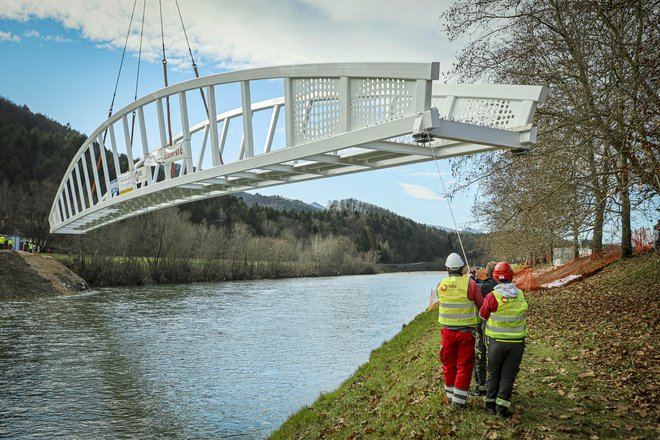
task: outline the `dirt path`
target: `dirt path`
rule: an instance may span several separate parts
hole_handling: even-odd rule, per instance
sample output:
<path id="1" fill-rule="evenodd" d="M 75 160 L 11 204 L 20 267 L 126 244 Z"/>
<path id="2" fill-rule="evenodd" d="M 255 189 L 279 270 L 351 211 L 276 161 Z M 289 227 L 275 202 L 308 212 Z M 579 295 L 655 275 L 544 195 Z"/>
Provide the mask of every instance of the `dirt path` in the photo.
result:
<path id="1" fill-rule="evenodd" d="M 0 254 L 0 296 L 34 296 L 68 294 L 76 293 L 88 288 L 87 284 L 83 279 L 49 256 L 45 255 L 2 250 Z"/>

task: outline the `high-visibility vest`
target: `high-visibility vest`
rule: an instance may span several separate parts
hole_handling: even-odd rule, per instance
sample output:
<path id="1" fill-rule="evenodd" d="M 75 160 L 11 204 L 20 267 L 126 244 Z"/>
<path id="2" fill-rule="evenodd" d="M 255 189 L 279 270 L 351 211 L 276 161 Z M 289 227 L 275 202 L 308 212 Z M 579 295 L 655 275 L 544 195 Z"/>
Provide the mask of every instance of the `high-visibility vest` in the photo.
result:
<path id="1" fill-rule="evenodd" d="M 439 315 L 438 322 L 444 326 L 458 327 L 473 326 L 479 323 L 478 311 L 474 302 L 467 297 L 470 278 L 458 276 L 450 276 L 443 279 L 438 286 L 437 290 L 439 305 Z"/>
<path id="2" fill-rule="evenodd" d="M 4 245 L 5 243 L 5 238 L 4 236 L 0 236 L 0 245 Z"/>
<path id="3" fill-rule="evenodd" d="M 492 293 L 497 301 L 498 307 L 496 312 L 491 313 L 486 325 L 485 332 L 486 335 L 496 339 L 523 339 L 528 333 L 526 322 L 526 313 L 528 306 L 523 291 L 519 289 L 517 298 L 509 298 L 505 297 L 498 291 L 496 286 Z"/>

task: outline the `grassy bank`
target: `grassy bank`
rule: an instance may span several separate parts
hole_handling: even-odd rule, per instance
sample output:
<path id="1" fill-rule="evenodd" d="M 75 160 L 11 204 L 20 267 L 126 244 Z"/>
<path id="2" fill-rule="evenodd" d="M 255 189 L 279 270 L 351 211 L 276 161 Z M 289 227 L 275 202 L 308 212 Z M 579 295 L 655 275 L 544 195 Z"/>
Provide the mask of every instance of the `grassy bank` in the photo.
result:
<path id="1" fill-rule="evenodd" d="M 277 439 L 444 438 L 467 439 L 554 439 L 575 438 L 598 439 L 655 439 L 659 436 L 657 399 L 660 386 L 660 354 L 657 336 L 660 311 L 660 265 L 658 257 L 649 255 L 615 263 L 595 276 L 565 288 L 529 293 L 530 306 L 529 320 L 531 331 L 513 399 L 513 417 L 503 422 L 485 414 L 480 400 L 471 397 L 466 411 L 455 412 L 444 402 L 440 393 L 442 378 L 438 360 L 439 332 L 436 309 L 420 314 L 394 338 L 372 353 L 369 361 L 335 391 L 321 396 L 314 404 L 293 415 L 271 438 Z"/>

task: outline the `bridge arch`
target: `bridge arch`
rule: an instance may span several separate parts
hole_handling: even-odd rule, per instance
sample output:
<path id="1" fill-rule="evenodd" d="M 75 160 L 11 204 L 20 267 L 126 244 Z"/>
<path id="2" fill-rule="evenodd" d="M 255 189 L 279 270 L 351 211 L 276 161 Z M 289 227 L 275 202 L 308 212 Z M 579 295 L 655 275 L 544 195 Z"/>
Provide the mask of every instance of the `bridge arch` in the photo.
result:
<path id="1" fill-rule="evenodd" d="M 439 63 L 347 63 L 272 67 L 210 75 L 163 88 L 134 101 L 103 122 L 80 147 L 66 171 L 56 194 L 49 217 L 52 233 L 78 234 L 140 214 L 187 202 L 265 187 L 422 162 L 502 148 L 527 149 L 535 141 L 536 131 L 532 123 L 537 104 L 544 102 L 548 89 L 538 86 L 485 85 L 448 85 L 438 83 Z M 261 81 L 280 81 L 282 95 L 253 101 Z M 172 131 L 165 116 L 165 106 L 172 114 L 176 135 L 168 136 Z M 237 107 L 218 112 L 219 106 L 235 102 Z M 202 121 L 191 125 L 192 118 Z M 201 89 L 204 99 L 197 98 Z"/>

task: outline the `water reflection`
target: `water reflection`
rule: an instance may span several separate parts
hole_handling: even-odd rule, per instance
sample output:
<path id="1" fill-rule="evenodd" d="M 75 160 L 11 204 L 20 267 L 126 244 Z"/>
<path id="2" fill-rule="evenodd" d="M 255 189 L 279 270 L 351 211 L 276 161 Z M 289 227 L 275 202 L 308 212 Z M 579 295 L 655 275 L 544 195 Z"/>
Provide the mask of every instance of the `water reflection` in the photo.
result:
<path id="1" fill-rule="evenodd" d="M 368 359 L 370 351 L 395 334 L 427 305 L 429 291 L 441 277 L 440 272 L 346 277 L 104 289 L 97 292 L 68 297 L 0 300 L 0 437 L 17 438 L 32 436 L 47 438 L 263 438 L 300 407 L 313 402 L 320 393 L 334 389 Z"/>

